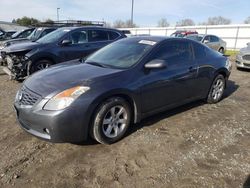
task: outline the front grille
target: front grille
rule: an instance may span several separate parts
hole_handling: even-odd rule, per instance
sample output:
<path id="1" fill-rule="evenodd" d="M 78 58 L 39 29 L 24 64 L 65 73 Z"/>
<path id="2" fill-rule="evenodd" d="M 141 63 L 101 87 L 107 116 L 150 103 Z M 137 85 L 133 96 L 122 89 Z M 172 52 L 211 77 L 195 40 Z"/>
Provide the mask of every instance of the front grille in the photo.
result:
<path id="1" fill-rule="evenodd" d="M 243 59 L 244 60 L 250 61 L 250 55 L 245 55 L 242 57 Z"/>
<path id="2" fill-rule="evenodd" d="M 245 65 L 243 66 L 250 67 L 250 64 L 242 63 Z"/>
<path id="3" fill-rule="evenodd" d="M 39 100 L 40 96 L 37 94 L 33 92 L 25 87 L 24 87 L 19 91 L 18 98 L 18 103 L 21 105 L 32 106 Z"/>

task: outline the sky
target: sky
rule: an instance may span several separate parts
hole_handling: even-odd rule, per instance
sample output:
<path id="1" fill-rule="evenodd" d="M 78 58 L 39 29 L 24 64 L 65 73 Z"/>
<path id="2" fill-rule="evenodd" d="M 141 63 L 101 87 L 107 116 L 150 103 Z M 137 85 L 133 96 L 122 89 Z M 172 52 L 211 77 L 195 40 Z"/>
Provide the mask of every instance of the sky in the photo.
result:
<path id="1" fill-rule="evenodd" d="M 24 16 L 33 17 L 43 21 L 49 18 L 53 20 L 57 20 L 57 7 L 60 7 L 59 14 L 61 20 L 69 19 L 80 20 L 106 21 L 106 22 L 111 23 L 117 20 L 128 20 L 131 16 L 131 8 L 132 0 L 24 0 L 1 0 L 0 5 L 0 21 L 11 21 L 15 18 L 19 18 Z M 241 24 L 250 14 L 249 7 L 250 9 L 250 0 L 242 0 L 238 1 L 232 0 L 185 0 L 187 1 L 179 0 L 134 0 L 134 22 L 141 27 L 156 26 L 158 21 L 162 18 L 166 18 L 171 25 L 175 25 L 176 22 L 182 19 L 189 18 L 193 20 L 197 24 L 206 21 L 208 17 L 221 16 L 231 19 L 233 24 Z"/>

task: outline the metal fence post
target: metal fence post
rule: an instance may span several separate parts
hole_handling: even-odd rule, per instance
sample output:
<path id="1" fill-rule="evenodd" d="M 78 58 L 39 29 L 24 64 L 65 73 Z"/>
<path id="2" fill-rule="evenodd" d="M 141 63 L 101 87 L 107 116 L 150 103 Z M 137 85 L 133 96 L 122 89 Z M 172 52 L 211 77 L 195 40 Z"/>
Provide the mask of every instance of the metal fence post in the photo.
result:
<path id="1" fill-rule="evenodd" d="M 236 50 L 238 38 L 239 32 L 239 28 L 241 27 L 237 27 L 237 29 L 235 41 L 234 50 Z"/>

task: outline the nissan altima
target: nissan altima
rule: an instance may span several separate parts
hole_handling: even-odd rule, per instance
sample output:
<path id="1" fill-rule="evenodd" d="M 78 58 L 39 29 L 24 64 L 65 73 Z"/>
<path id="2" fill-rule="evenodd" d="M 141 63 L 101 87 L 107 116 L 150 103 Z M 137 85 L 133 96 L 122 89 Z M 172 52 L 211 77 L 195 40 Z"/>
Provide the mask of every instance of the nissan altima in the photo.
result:
<path id="1" fill-rule="evenodd" d="M 129 126 L 133 126 L 144 118 L 163 111 L 197 100 L 204 99 L 209 103 L 216 103 L 221 100 L 231 71 L 231 64 L 227 58 L 200 43 L 189 39 L 160 37 L 132 37 L 118 41 L 99 50 L 84 60 L 77 60 L 59 64 L 38 72 L 27 79 L 17 93 L 14 105 L 20 125 L 24 130 L 37 137 L 53 142 L 69 142 L 73 143 L 85 140 L 90 136 L 100 143 L 111 144 L 123 138 Z"/>

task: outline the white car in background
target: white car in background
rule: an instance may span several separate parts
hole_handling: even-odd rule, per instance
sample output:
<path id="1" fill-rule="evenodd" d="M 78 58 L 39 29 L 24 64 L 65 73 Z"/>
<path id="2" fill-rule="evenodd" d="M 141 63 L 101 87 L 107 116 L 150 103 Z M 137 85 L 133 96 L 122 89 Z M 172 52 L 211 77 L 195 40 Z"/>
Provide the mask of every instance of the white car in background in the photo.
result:
<path id="1" fill-rule="evenodd" d="M 213 35 L 205 34 L 197 34 L 193 35 L 189 35 L 185 37 L 191 39 L 192 39 L 200 42 L 205 44 L 209 47 L 221 53 L 222 54 L 224 54 L 226 50 L 226 42 L 217 36 Z"/>
<path id="2" fill-rule="evenodd" d="M 240 51 L 238 55 L 236 57 L 236 65 L 237 69 L 243 68 L 246 69 L 250 69 L 250 43 L 247 43 L 247 47 L 240 49 Z"/>

